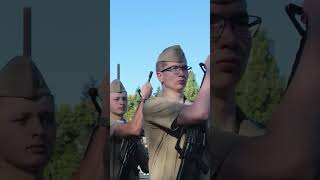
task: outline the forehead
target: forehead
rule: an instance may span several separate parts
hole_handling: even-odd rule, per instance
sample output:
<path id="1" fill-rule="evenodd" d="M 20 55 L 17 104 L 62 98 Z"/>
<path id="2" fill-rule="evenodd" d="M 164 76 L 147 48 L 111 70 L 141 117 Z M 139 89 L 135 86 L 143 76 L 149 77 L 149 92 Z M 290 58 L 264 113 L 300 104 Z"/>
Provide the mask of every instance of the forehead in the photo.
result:
<path id="1" fill-rule="evenodd" d="M 0 112 L 1 114 L 14 113 L 19 114 L 17 113 L 40 112 L 44 111 L 49 112 L 53 112 L 54 108 L 54 102 L 53 98 L 48 96 L 45 96 L 35 100 L 25 99 L 26 98 L 9 97 L 0 97 Z"/>
<path id="2" fill-rule="evenodd" d="M 114 92 L 111 92 L 110 95 L 110 97 L 114 98 L 121 97 L 127 97 L 127 93 L 125 92 L 118 93 Z"/>
<path id="3" fill-rule="evenodd" d="M 34 100 L 24 98 L 14 97 L 0 97 L 0 107 L 5 107 L 3 106 L 10 107 L 18 107 L 22 106 L 39 107 L 44 106 L 44 105 L 52 107 L 54 106 L 54 101 L 53 97 L 48 96 L 44 96 Z"/>
<path id="4" fill-rule="evenodd" d="M 166 62 L 166 67 L 177 66 L 181 66 L 188 65 L 184 62 L 182 63 L 172 62 Z"/>
<path id="5" fill-rule="evenodd" d="M 222 15 L 226 17 L 230 17 L 236 14 L 240 14 L 247 13 L 247 5 L 245 0 L 215 0 L 218 2 L 216 3 L 215 3 L 211 1 L 210 6 L 210 14 L 217 14 Z"/>

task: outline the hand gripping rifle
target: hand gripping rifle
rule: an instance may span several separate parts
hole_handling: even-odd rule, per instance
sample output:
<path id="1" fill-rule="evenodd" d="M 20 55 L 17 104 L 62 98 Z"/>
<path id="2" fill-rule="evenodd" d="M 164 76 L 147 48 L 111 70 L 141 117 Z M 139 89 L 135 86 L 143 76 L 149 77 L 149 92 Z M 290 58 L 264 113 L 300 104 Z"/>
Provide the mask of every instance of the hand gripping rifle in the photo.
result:
<path id="1" fill-rule="evenodd" d="M 302 52 L 304 48 L 305 42 L 307 38 L 307 34 L 306 32 L 296 18 L 296 15 L 298 15 L 302 18 L 304 15 L 303 8 L 294 4 L 288 4 L 285 9 L 286 12 L 293 24 L 298 32 L 302 37 L 302 38 L 300 41 L 300 45 L 298 50 L 296 56 L 292 69 L 291 73 L 288 80 L 287 87 L 288 88 L 295 74 L 295 72 L 299 64 L 301 58 Z M 309 22 L 306 22 L 306 26 L 307 28 L 307 23 Z"/>
<path id="2" fill-rule="evenodd" d="M 135 157 L 135 151 L 137 146 L 137 142 L 141 139 L 139 138 L 124 138 L 121 144 L 118 158 L 119 158 L 121 165 L 117 176 L 117 180 L 127 180 L 131 169 L 132 170 L 136 173 L 139 173 L 139 171 L 136 164 L 131 163 L 130 159 Z M 153 73 L 151 70 L 148 77 L 148 82 L 150 82 Z M 140 96 L 141 96 L 141 93 L 140 88 L 138 91 Z"/>
<path id="3" fill-rule="evenodd" d="M 175 148 L 178 152 L 181 160 L 180 168 L 179 169 L 176 180 L 181 180 L 190 179 L 191 176 L 193 179 L 198 180 L 201 171 L 206 174 L 209 169 L 207 165 L 202 161 L 202 157 L 203 153 L 206 143 L 206 123 L 201 123 L 203 124 L 187 127 L 182 127 L 181 131 L 176 144 Z M 202 78 L 201 87 L 206 73 L 204 64 L 200 62 L 200 66 L 204 73 L 203 80 Z M 185 139 L 184 144 L 182 148 L 180 147 L 181 139 L 185 133 Z"/>

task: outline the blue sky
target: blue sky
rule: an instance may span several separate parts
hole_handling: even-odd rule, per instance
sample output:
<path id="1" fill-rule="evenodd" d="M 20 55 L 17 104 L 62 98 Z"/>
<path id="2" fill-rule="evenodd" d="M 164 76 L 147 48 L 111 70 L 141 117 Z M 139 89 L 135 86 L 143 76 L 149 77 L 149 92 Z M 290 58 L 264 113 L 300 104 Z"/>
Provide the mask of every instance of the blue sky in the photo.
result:
<path id="1" fill-rule="evenodd" d="M 117 63 L 121 65 L 121 80 L 124 84 L 129 94 L 134 93 L 138 86 L 141 86 L 147 79 L 149 71 L 154 71 L 157 58 L 160 52 L 166 47 L 177 44 L 181 45 L 185 53 L 189 66 L 191 66 L 196 75 L 197 81 L 200 83 L 203 74 L 197 63 L 204 61 L 209 53 L 210 49 L 209 44 L 210 31 L 209 26 L 209 15 L 210 13 L 209 0 L 196 1 L 192 0 L 163 0 L 159 1 L 141 0 L 137 1 L 119 0 L 110 0 L 110 15 L 110 35 L 111 39 L 110 44 L 110 81 L 116 78 Z M 154 73 L 151 83 L 152 83 L 154 90 L 160 85 Z"/>

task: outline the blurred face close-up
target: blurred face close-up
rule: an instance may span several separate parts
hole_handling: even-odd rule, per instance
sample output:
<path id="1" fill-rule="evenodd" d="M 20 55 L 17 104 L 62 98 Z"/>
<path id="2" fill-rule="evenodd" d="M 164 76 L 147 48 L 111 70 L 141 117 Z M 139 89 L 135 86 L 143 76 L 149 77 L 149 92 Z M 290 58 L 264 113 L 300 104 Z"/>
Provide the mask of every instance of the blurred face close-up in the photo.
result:
<path id="1" fill-rule="evenodd" d="M 233 87 L 240 79 L 246 67 L 251 47 L 251 37 L 248 25 L 248 17 L 246 3 L 244 0 L 217 0 L 217 2 L 212 2 L 216 0 L 211 0 L 210 6 L 211 10 L 210 15 L 210 31 L 211 57 L 213 60 L 213 88 L 224 88 Z"/>
<path id="2" fill-rule="evenodd" d="M 177 92 L 183 92 L 184 89 L 187 83 L 188 77 L 188 71 L 186 63 L 166 62 L 166 66 L 161 70 L 164 72 L 159 71 L 158 73 L 157 71 L 157 76 L 164 88 L 167 88 L 173 90 Z"/>
<path id="3" fill-rule="evenodd" d="M 54 112 L 54 103 L 52 97 L 42 97 L 36 100 L 30 100 L 22 98 L 6 97 L 0 97 L 0 143 L 2 148 L 0 150 L 0 162 L 3 163 L 9 164 L 18 168 L 30 171 L 35 171 L 42 170 L 48 162 L 53 152 L 53 147 L 55 142 L 56 132 L 56 126 Z"/>
<path id="4" fill-rule="evenodd" d="M 123 116 L 127 109 L 127 104 L 128 102 L 127 97 L 127 93 L 125 92 L 118 93 L 112 92 L 110 94 L 110 113 L 114 114 L 118 116 Z"/>

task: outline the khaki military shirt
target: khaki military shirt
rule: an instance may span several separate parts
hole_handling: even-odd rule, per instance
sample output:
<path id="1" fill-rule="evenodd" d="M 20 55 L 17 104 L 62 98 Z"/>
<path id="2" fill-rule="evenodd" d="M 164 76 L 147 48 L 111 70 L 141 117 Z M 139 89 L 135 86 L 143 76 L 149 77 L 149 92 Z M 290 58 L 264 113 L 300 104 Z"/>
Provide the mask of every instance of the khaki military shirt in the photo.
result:
<path id="1" fill-rule="evenodd" d="M 235 133 L 227 132 L 219 129 L 213 126 L 207 132 L 208 140 L 208 144 L 211 158 L 210 163 L 211 169 L 210 169 L 212 180 L 214 180 L 221 165 L 233 148 L 234 149 L 237 145 L 244 143 L 249 140 L 249 137 L 254 137 L 258 136 L 263 135 L 265 131 L 264 129 L 264 125 L 249 119 L 241 110 L 238 106 L 237 111 L 236 119 L 240 124 L 239 132 Z"/>
<path id="2" fill-rule="evenodd" d="M 119 153 L 122 141 L 122 138 L 116 136 L 116 132 L 117 126 L 119 126 L 125 124 L 125 120 L 111 120 L 110 123 L 110 151 L 110 176 L 111 180 L 115 180 L 116 179 L 121 165 L 120 162 L 119 157 Z M 140 162 L 146 161 L 144 160 L 148 158 L 147 152 L 145 148 L 139 140 L 137 143 L 137 147 L 135 153 L 136 155 L 134 161 L 135 162 L 129 162 L 135 164 L 136 168 L 138 165 L 142 166 L 144 165 L 138 162 Z M 128 177 L 128 180 L 138 180 L 139 178 L 139 174 L 133 171 L 131 171 Z M 141 169 L 147 169 L 147 167 L 141 167 Z"/>
<path id="3" fill-rule="evenodd" d="M 185 101 L 185 103 L 177 102 L 165 97 L 161 95 L 158 97 L 153 97 L 146 101 L 144 108 L 144 125 L 145 133 L 149 151 L 149 162 L 150 180 L 175 180 L 180 166 L 181 160 L 179 159 L 179 155 L 175 148 L 175 147 L 180 131 L 177 127 L 174 127 L 174 123 L 183 107 L 187 104 L 191 104 L 191 101 Z"/>

